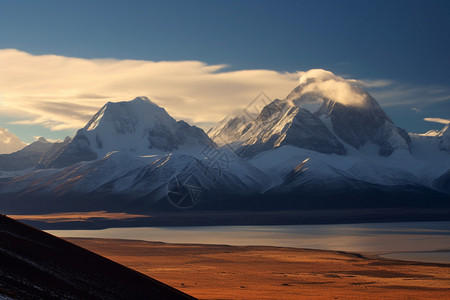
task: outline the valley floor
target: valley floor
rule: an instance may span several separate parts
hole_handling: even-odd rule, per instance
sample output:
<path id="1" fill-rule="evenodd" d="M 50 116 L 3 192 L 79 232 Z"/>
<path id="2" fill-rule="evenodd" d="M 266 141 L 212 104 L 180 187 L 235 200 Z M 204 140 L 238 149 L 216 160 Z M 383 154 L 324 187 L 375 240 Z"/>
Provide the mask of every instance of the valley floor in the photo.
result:
<path id="1" fill-rule="evenodd" d="M 390 260 L 367 254 L 362 255 L 343 252 L 273 247 L 251 246 L 199 245 L 171 244 L 131 240 L 101 239 L 67 238 L 67 240 L 170 285 L 200 299 L 378 299 L 447 299 L 450 294 L 450 264 L 436 264 Z"/>

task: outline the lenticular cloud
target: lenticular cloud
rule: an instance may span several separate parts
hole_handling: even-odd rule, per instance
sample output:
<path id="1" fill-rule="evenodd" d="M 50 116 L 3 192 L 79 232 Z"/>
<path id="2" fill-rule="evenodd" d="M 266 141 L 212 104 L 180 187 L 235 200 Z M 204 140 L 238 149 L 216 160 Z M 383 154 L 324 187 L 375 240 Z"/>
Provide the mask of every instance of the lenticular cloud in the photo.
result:
<path id="1" fill-rule="evenodd" d="M 299 83 L 304 86 L 302 90 L 302 94 L 311 93 L 319 94 L 325 97 L 345 105 L 358 106 L 363 106 L 367 100 L 367 95 L 356 80 L 349 79 L 345 79 L 332 73 L 332 72 L 321 69 L 313 69 L 305 72 L 301 72 Z"/>

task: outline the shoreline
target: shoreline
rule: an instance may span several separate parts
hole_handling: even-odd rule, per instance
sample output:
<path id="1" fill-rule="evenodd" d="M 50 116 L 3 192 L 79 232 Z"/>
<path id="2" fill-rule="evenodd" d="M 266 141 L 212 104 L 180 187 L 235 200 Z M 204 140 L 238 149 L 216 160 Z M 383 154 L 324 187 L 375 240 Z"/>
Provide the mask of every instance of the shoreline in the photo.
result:
<path id="1" fill-rule="evenodd" d="M 10 217 L 42 230 L 95 229 L 103 229 L 115 227 L 152 227 L 203 226 L 234 226 L 279 225 L 311 225 L 373 223 L 418 222 L 450 221 L 450 208 L 433 209 L 429 208 L 380 208 L 376 209 L 332 209 L 310 210 L 276 211 L 210 211 L 156 212 L 152 214 L 142 214 L 119 212 L 96 211 L 80 212 L 62 212 L 43 214 L 6 214 Z"/>
<path id="2" fill-rule="evenodd" d="M 160 242 L 180 244 L 209 244 L 235 246 L 269 246 L 304 249 L 318 249 L 334 251 L 343 251 L 355 253 L 366 253 L 390 256 L 394 255 L 396 259 L 415 260 L 427 262 L 450 263 L 450 239 L 450 221 L 442 222 L 418 222 L 351 224 L 323 225 L 230 226 L 186 227 L 150 227 L 114 228 L 95 230 L 50 230 L 46 232 L 62 237 L 122 239 L 140 240 L 152 242 L 156 241 Z M 437 254 L 431 252 L 447 250 Z M 410 259 L 411 255 L 415 255 L 416 259 Z M 403 253 L 415 251 L 415 254 Z M 406 258 L 398 257 L 403 254 Z"/>
<path id="3" fill-rule="evenodd" d="M 182 243 L 158 241 L 154 241 L 138 239 L 109 238 L 89 237 L 78 237 L 62 236 L 59 238 L 69 241 L 83 240 L 116 241 L 121 241 L 130 243 L 137 242 L 144 242 L 152 244 L 162 244 L 183 247 L 195 246 L 198 247 L 207 247 L 211 246 L 220 247 L 248 247 L 273 248 L 294 250 L 315 251 L 321 251 L 335 253 L 339 253 L 358 256 L 369 259 L 407 262 L 417 264 L 424 264 L 449 265 L 450 268 L 450 261 L 446 262 L 437 262 L 418 260 L 409 260 L 405 259 L 384 257 L 385 255 L 398 254 L 442 253 L 450 253 L 450 249 L 441 249 L 422 251 L 379 251 L 371 252 L 355 251 L 337 250 L 301 247 L 289 246 L 261 245 L 238 245 L 222 244 L 200 243 L 195 242 L 195 243 L 190 242 Z"/>
<path id="4" fill-rule="evenodd" d="M 156 244 L 163 244 L 179 246 L 181 247 L 186 246 L 209 247 L 207 246 L 228 247 L 250 247 L 273 248 L 312 251 L 318 251 L 333 252 L 360 256 L 368 259 L 391 260 L 414 263 L 433 264 L 441 265 L 442 264 L 450 266 L 450 260 L 445 262 L 440 262 L 421 260 L 417 260 L 383 257 L 387 255 L 405 254 L 438 253 L 450 253 L 450 249 L 440 249 L 421 251 L 406 251 L 402 250 L 394 251 L 377 251 L 373 252 L 355 251 L 338 250 L 302 247 L 290 246 L 262 245 L 238 245 L 214 243 L 182 242 L 174 242 L 154 241 L 139 239 L 111 238 L 91 237 L 80 237 L 60 236 L 60 238 L 70 241 L 73 240 L 114 240 L 127 242 L 131 243 L 136 242 L 146 242 Z"/>
<path id="5" fill-rule="evenodd" d="M 431 264 L 442 265 L 448 265 L 450 268 L 450 262 L 430 262 L 417 260 L 416 261 L 386 258 L 381 255 L 404 253 L 421 253 L 426 252 L 433 253 L 450 252 L 450 249 L 444 249 L 424 251 L 387 251 L 367 252 L 363 252 L 339 250 L 320 249 L 289 246 L 291 247 L 284 246 L 262 245 L 237 245 L 221 244 L 199 243 L 180 243 L 157 241 L 151 241 L 139 239 L 106 238 L 78 237 L 65 237 L 63 236 L 59 238 L 69 241 L 83 240 L 102 241 L 114 241 L 131 243 L 136 242 L 143 242 L 151 244 L 176 246 L 183 247 L 187 247 L 191 246 L 198 247 L 228 247 L 257 248 L 268 248 L 292 250 L 296 250 L 325 252 L 336 253 L 341 253 L 345 255 L 354 255 L 362 258 L 369 259 L 393 261 L 407 262 L 417 264 L 422 264 L 427 265 Z"/>
<path id="6" fill-rule="evenodd" d="M 175 244 L 137 240 L 77 238 L 64 238 L 68 241 L 143 273 L 201 299 L 296 299 L 303 297 L 310 299 L 396 299 L 400 298 L 417 299 L 444 299 L 450 289 L 450 264 L 401 261 L 377 257 L 375 253 L 354 253 L 343 251 L 322 250 L 267 246 L 238 246 L 195 244 Z"/>

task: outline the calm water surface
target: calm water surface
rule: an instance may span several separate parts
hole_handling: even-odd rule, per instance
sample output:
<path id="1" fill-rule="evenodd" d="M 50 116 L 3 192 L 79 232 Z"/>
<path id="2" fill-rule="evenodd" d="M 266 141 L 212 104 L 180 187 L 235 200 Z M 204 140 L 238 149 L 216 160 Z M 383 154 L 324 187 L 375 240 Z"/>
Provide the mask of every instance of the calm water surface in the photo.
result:
<path id="1" fill-rule="evenodd" d="M 100 230 L 48 230 L 47 232 L 62 237 L 81 237 L 104 238 L 131 239 L 172 243 L 192 243 L 238 245 L 257 245 L 291 247 L 358 252 L 367 252 L 388 253 L 385 257 L 400 259 L 450 263 L 450 222 L 402 222 L 396 223 L 335 224 L 329 225 L 297 225 L 275 226 L 207 226 L 185 227 L 150 227 L 128 228 L 112 228 Z"/>

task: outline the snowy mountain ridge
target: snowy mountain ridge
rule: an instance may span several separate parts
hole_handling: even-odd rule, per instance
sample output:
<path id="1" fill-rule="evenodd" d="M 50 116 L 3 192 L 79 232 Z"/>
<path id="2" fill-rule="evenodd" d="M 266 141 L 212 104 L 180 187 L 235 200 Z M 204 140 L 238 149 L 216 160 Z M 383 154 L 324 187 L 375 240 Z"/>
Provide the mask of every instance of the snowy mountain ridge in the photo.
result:
<path id="1" fill-rule="evenodd" d="M 375 99 L 352 81 L 348 81 L 325 70 L 309 70 L 299 80 L 300 84 L 283 100 L 276 99 L 264 107 L 259 115 L 251 120 L 245 120 L 228 117 L 218 123 L 209 133 L 210 137 L 216 142 L 221 141 L 243 145 L 240 151 L 249 157 L 266 150 L 286 145 L 291 145 L 312 150 L 323 153 L 332 153 L 344 155 L 352 148 L 358 149 L 368 143 L 373 143 L 379 146 L 379 155 L 388 156 L 398 149 L 409 149 L 410 139 L 405 130 L 398 128 L 382 109 Z"/>
<path id="2" fill-rule="evenodd" d="M 200 148 L 205 147 L 212 142 L 200 128 L 190 125 L 183 121 L 176 121 L 162 108 L 152 102 L 146 97 L 138 97 L 131 101 L 117 102 L 109 102 L 103 106 L 83 128 L 78 131 L 72 141 L 46 164 L 46 167 L 54 167 L 58 168 L 68 166 L 78 162 L 98 159 L 103 157 L 112 151 L 129 151 L 137 155 L 161 154 L 168 152 L 186 151 L 191 152 L 198 152 Z"/>
<path id="3" fill-rule="evenodd" d="M 134 100 L 105 104 L 73 138 L 54 144 L 41 140 L 14 155 L 0 155 L 0 178 L 0 193 L 3 199 L 15 199 L 7 205 L 19 205 L 20 200 L 31 209 L 34 199 L 49 201 L 54 205 L 73 207 L 77 205 L 81 195 L 85 205 L 99 208 L 138 205 L 144 209 L 169 205 L 180 209 L 191 208 L 201 203 L 215 202 L 219 206 L 253 207 L 265 202 L 264 206 L 276 208 L 285 200 L 286 207 L 300 207 L 321 198 L 325 206 L 340 206 L 332 201 L 335 195 L 341 195 L 340 201 L 353 199 L 350 205 L 358 205 L 363 198 L 365 205 L 395 205 L 385 201 L 391 200 L 398 205 L 410 205 L 401 199 L 415 199 L 415 205 L 423 205 L 424 198 L 448 200 L 450 193 L 450 173 L 449 126 L 435 134 L 409 134 L 396 126 L 372 97 L 352 81 L 348 81 L 322 70 L 310 70 L 300 80 L 300 85 L 283 100 L 276 99 L 269 103 L 257 114 L 250 114 L 246 111 L 235 112 L 217 124 L 206 134 L 199 128 L 174 119 L 163 109 L 145 97 L 139 97 Z M 19 164 L 11 162 L 29 157 L 27 150 L 34 149 L 33 160 L 21 166 L 29 169 L 13 169 Z"/>
<path id="4" fill-rule="evenodd" d="M 101 157 L 112 150 L 117 151 L 132 151 L 141 154 L 148 154 L 150 149 L 157 149 L 164 152 L 177 150 L 180 147 L 199 146 L 204 146 L 208 140 L 201 130 L 182 121 L 178 122 L 169 115 L 165 110 L 154 103 L 146 97 L 138 97 L 133 100 L 124 102 L 108 102 L 87 124 L 82 130 L 83 134 L 88 138 L 92 149 L 95 152 Z"/>

